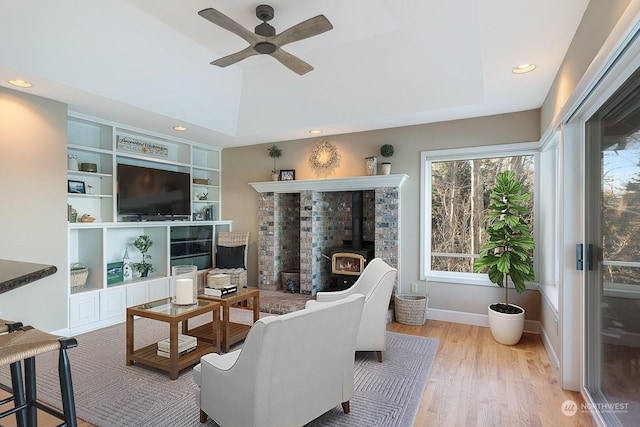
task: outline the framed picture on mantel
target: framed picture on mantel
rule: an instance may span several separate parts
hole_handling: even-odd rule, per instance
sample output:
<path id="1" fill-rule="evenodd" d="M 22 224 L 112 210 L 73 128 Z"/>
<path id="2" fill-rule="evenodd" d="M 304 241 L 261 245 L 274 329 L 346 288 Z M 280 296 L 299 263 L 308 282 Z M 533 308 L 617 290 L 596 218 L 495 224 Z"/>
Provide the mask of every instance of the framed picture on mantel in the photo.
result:
<path id="1" fill-rule="evenodd" d="M 280 181 L 284 181 L 295 180 L 295 170 L 280 170 Z"/>

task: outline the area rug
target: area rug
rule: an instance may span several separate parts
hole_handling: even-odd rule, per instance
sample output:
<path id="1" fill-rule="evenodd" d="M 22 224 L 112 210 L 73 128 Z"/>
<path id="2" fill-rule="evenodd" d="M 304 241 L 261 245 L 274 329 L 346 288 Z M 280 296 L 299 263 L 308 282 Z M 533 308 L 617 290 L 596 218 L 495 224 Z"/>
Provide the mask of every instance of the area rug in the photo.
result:
<path id="1" fill-rule="evenodd" d="M 72 376 L 78 417 L 99 427 L 137 426 L 162 427 L 211 427 L 217 425 L 211 420 L 204 424 L 199 423 L 199 411 L 194 398 L 194 384 L 190 369 L 185 369 L 177 380 L 171 381 L 166 373 L 140 365 L 125 366 L 125 323 L 77 336 L 79 346 L 68 351 L 72 370 Z M 415 417 L 438 346 L 437 339 L 387 332 L 388 350 L 383 353 L 384 363 L 378 363 L 374 353 L 357 353 L 354 378 L 355 394 L 350 402 L 351 414 L 344 414 L 340 405 L 312 422 L 307 426 L 411 426 Z M 57 371 L 57 354 L 52 352 L 36 358 L 38 393 L 39 399 L 56 407 L 61 407 Z M 136 347 L 165 338 L 168 331 L 165 323 L 140 318 L 136 320 Z M 249 311 L 232 308 L 232 321 L 247 322 L 252 318 Z M 7 366 L 0 369 L 0 382 L 10 384 Z"/>

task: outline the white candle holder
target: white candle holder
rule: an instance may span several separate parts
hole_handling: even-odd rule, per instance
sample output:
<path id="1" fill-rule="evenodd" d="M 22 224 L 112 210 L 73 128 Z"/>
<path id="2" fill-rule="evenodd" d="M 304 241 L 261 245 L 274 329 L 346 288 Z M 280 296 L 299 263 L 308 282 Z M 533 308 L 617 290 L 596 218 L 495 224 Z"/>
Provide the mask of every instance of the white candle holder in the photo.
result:
<path id="1" fill-rule="evenodd" d="M 172 267 L 171 288 L 171 301 L 174 306 L 183 307 L 194 306 L 197 302 L 197 267 L 193 265 L 179 265 Z"/>

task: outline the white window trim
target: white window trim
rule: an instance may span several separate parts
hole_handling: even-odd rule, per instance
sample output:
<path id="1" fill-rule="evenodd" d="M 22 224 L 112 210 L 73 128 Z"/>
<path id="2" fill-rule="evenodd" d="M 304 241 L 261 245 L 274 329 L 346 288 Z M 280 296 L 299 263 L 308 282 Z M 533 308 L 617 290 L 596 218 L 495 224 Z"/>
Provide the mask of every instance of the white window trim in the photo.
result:
<path id="1" fill-rule="evenodd" d="M 540 142 L 527 142 L 523 143 L 503 144 L 489 146 L 427 151 L 421 151 L 421 161 L 420 240 L 420 280 L 449 283 L 465 284 L 496 287 L 484 273 L 467 273 L 430 271 L 431 249 L 431 208 L 430 185 L 425 185 L 427 178 L 431 179 L 431 163 L 436 162 L 510 156 L 534 155 L 534 184 L 536 188 L 534 195 L 534 240 L 538 229 L 537 222 L 538 215 L 539 161 Z M 526 290 L 538 290 L 538 283 L 527 283 Z M 534 252 L 534 260 L 539 258 L 537 246 Z M 513 289 L 513 284 L 509 281 L 509 287 Z M 537 269 L 536 262 L 533 269 Z"/>
<path id="2" fill-rule="evenodd" d="M 553 259 L 553 281 L 548 283 L 544 281 L 538 281 L 540 291 L 557 313 L 559 305 L 559 294 L 562 266 L 562 235 L 561 218 L 563 218 L 563 170 L 562 151 L 563 136 L 561 128 L 551 135 L 542 145 L 541 152 L 548 151 L 553 153 L 555 190 L 554 222 L 553 227 L 554 243 L 552 249 L 553 252 L 545 253 L 545 257 Z"/>

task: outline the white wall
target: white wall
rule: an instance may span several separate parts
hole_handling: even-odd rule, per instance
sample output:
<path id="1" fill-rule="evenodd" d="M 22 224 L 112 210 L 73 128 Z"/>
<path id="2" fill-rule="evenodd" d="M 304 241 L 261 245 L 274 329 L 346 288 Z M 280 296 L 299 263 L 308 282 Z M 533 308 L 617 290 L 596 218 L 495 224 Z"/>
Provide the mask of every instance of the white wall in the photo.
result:
<path id="1" fill-rule="evenodd" d="M 68 277 L 67 254 L 66 165 L 66 124 L 67 108 L 65 104 L 0 87 L 0 240 L 0 258 L 53 265 L 59 270 L 56 274 L 0 295 L 0 318 L 20 321 L 46 331 L 52 331 L 67 328 L 67 281 Z"/>

